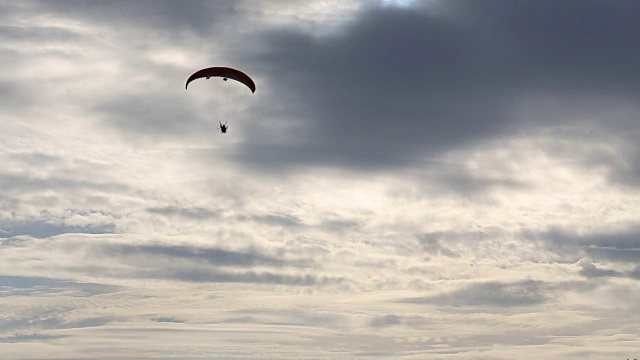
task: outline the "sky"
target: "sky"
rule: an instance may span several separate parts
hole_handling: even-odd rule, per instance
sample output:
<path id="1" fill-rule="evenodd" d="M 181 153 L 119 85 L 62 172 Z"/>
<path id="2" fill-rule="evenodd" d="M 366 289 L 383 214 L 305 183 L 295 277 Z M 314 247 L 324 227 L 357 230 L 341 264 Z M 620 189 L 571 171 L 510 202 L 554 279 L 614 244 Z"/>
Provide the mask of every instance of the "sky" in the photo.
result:
<path id="1" fill-rule="evenodd" d="M 270 0 L 0 1 L 0 203 L 0 350 L 3 359 L 249 359 L 484 359 L 623 359 L 640 357 L 640 44 L 640 2 L 631 0 Z M 196 80 L 185 91 L 184 82 L 195 70 L 224 65 L 245 71 L 257 84 L 255 95 L 236 81 Z M 226 120 L 230 132 L 221 135 L 216 127 Z"/>

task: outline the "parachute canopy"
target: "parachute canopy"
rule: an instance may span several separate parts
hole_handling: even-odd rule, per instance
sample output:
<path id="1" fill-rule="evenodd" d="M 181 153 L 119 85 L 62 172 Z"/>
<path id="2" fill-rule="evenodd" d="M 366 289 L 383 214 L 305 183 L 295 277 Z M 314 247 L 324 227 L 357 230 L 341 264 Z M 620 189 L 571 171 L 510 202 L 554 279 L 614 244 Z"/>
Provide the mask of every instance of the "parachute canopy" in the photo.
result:
<path id="1" fill-rule="evenodd" d="M 185 89 L 187 89 L 189 83 L 194 80 L 201 78 L 222 77 L 225 81 L 228 79 L 232 79 L 237 81 L 245 85 L 255 94 L 256 87 L 255 83 L 249 76 L 242 72 L 238 70 L 226 67 L 210 67 L 198 71 L 191 75 L 186 82 Z"/>

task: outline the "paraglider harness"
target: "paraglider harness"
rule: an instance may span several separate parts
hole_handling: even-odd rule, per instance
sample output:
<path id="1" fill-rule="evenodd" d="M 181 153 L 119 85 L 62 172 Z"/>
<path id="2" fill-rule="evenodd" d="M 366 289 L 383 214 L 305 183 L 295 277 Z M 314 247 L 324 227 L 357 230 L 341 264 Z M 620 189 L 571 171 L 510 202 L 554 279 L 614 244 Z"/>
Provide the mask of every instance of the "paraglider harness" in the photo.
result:
<path id="1" fill-rule="evenodd" d="M 225 134 L 227 132 L 228 128 L 228 126 L 226 122 L 224 124 L 219 121 L 219 126 L 218 128 L 222 134 Z"/>

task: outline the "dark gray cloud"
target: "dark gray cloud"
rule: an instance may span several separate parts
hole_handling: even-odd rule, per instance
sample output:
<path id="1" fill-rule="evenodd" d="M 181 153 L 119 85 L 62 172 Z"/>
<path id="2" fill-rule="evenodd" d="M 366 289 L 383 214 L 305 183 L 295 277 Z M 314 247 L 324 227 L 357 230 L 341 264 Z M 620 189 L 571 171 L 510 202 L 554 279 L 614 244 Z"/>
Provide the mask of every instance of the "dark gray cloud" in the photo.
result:
<path id="1" fill-rule="evenodd" d="M 221 219 L 223 216 L 223 210 L 217 209 L 211 209 L 199 207 L 192 208 L 172 206 L 168 206 L 164 207 L 155 207 L 146 209 L 148 213 L 174 217 L 179 217 L 194 220 L 202 220 Z M 267 214 L 265 215 L 253 215 L 249 216 L 245 215 L 238 215 L 236 218 L 241 221 L 252 221 L 269 225 L 288 228 L 302 226 L 303 224 L 300 220 L 293 216 L 284 214 Z"/>
<path id="2" fill-rule="evenodd" d="M 364 222 L 360 221 L 347 219 L 334 219 L 332 220 L 326 220 L 321 223 L 320 226 L 323 229 L 334 232 L 343 232 L 353 228 L 356 228 Z"/>
<path id="3" fill-rule="evenodd" d="M 610 169 L 609 177 L 613 182 L 634 187 L 640 186 L 640 147 L 638 144 L 637 139 L 640 133 L 637 128 L 635 129 L 629 128 L 629 137 L 627 143 L 621 143 L 620 151 L 613 154 L 609 153 L 603 153 L 597 164 L 604 166 Z"/>
<path id="4" fill-rule="evenodd" d="M 279 137 L 264 136 L 271 131 L 259 122 L 248 128 L 249 139 L 236 156 L 256 166 L 310 165 L 325 164 L 372 168 L 414 164 L 426 155 L 468 146 L 528 127 L 566 124 L 593 112 L 592 99 L 601 97 L 633 102 L 638 99 L 640 79 L 636 69 L 640 54 L 640 47 L 633 37 L 639 30 L 640 5 L 629 1 L 539 1 L 454 1 L 411 8 L 368 7 L 356 16 L 353 22 L 336 34 L 322 37 L 287 29 L 265 33 L 253 67 L 268 81 L 270 93 L 262 95 L 268 110 L 260 112 L 260 117 L 287 118 L 294 125 L 284 130 L 288 135 L 284 141 Z M 554 116 L 526 121 L 515 117 L 513 108 L 522 100 L 539 96 L 552 97 L 557 103 L 570 102 L 571 108 L 560 105 Z M 632 118 L 612 119 L 613 105 L 605 103 L 598 111 L 608 129 L 618 129 L 636 123 Z"/>
<path id="5" fill-rule="evenodd" d="M 580 272 L 580 274 L 588 278 L 608 278 L 610 277 L 627 278 L 638 280 L 640 280 L 640 265 L 635 267 L 632 271 L 620 271 L 612 269 L 608 269 L 600 267 L 593 263 L 584 263 Z"/>
<path id="6" fill-rule="evenodd" d="M 178 323 L 183 323 L 186 321 L 171 317 L 165 316 L 161 316 L 156 318 L 153 320 L 157 322 Z"/>
<path id="7" fill-rule="evenodd" d="M 120 245 L 112 244 L 96 247 L 96 256 L 108 257 L 129 265 L 133 265 L 134 272 L 125 271 L 118 273 L 120 277 L 149 278 L 195 282 L 238 283 L 252 283 L 303 286 L 337 284 L 345 279 L 302 272 L 313 265 L 312 259 L 289 259 L 263 254 L 259 250 L 234 251 L 217 248 L 205 248 L 192 246 L 154 245 Z M 106 269 L 98 267 L 84 267 L 81 271 L 101 273 Z M 293 269 L 292 273 L 286 269 Z"/>
<path id="8" fill-rule="evenodd" d="M 640 280 L 640 265 L 637 265 L 635 269 L 629 272 L 628 275 L 629 277 L 638 280 Z"/>
<path id="9" fill-rule="evenodd" d="M 250 218 L 254 221 L 271 225 L 283 227 L 287 228 L 288 227 L 297 227 L 303 225 L 301 221 L 295 217 L 290 215 L 272 214 L 266 215 L 255 215 Z"/>
<path id="10" fill-rule="evenodd" d="M 67 225 L 49 220 L 35 220 L 31 221 L 0 221 L 0 238 L 8 238 L 23 235 L 27 235 L 36 238 L 46 238 L 62 234 L 73 233 L 96 234 L 103 234 L 114 233 L 116 228 L 115 224 L 88 225 L 84 226 L 75 226 Z"/>
<path id="11" fill-rule="evenodd" d="M 20 276 L 0 275 L 0 288 L 7 294 L 4 296 L 25 295 L 34 295 L 37 293 L 47 293 L 68 291 L 70 290 L 76 292 L 80 296 L 90 296 L 110 293 L 118 291 L 120 288 L 116 286 L 99 284 L 83 283 L 65 280 L 51 278 L 37 277 Z"/>
<path id="12" fill-rule="evenodd" d="M 604 269 L 597 267 L 595 264 L 591 263 L 589 264 L 583 264 L 580 273 L 582 275 L 589 278 L 610 277 L 618 277 L 624 274 L 619 271 L 608 269 Z"/>
<path id="13" fill-rule="evenodd" d="M 579 235 L 570 231 L 556 228 L 540 233 L 528 232 L 524 233 L 525 238 L 540 240 L 546 245 L 548 249 L 555 252 L 564 257 L 571 258 L 577 260 L 585 256 L 587 256 L 597 261 L 602 261 L 616 263 L 640 263 L 640 229 L 636 226 L 631 226 L 626 231 L 606 232 L 598 232 L 587 235 Z M 587 270 L 587 274 L 594 274 L 591 270 Z"/>
<path id="14" fill-rule="evenodd" d="M 450 234 L 443 232 L 435 232 L 433 233 L 427 233 L 416 236 L 422 246 L 424 251 L 433 255 L 441 255 L 451 257 L 458 257 L 460 256 L 458 252 L 452 249 L 452 245 L 447 244 L 447 240 L 455 244 L 459 243 L 459 234 Z"/>
<path id="15" fill-rule="evenodd" d="M 18 4 L 12 3 L 0 3 L 0 20 L 8 20 L 17 12 L 20 7 Z"/>
<path id="16" fill-rule="evenodd" d="M 30 104 L 32 96 L 28 94 L 24 87 L 13 81 L 0 80 L 0 105 L 5 111 L 12 110 L 20 110 L 24 111 L 25 105 Z M 11 63 L 14 58 L 12 57 L 7 61 L 8 56 L 0 49 L 0 60 L 3 63 Z"/>
<path id="17" fill-rule="evenodd" d="M 13 343 L 34 342 L 40 342 L 48 340 L 53 340 L 68 337 L 63 335 L 47 335 L 36 333 L 29 335 L 14 335 L 10 336 L 0 337 L 0 343 Z"/>
<path id="18" fill-rule="evenodd" d="M 142 258 L 153 258 L 155 263 L 161 260 L 174 260 L 172 261 L 184 260 L 195 263 L 208 263 L 219 266 L 242 267 L 250 267 L 262 265 L 280 267 L 286 266 L 287 262 L 281 259 L 261 254 L 257 251 L 233 251 L 217 248 L 201 248 L 189 246 L 147 245 L 134 246 L 136 245 L 113 245 L 105 247 L 105 252 L 122 260 L 129 259 L 136 261 Z"/>
<path id="19" fill-rule="evenodd" d="M 180 217 L 195 220 L 203 220 L 214 219 L 218 218 L 222 215 L 222 211 L 215 209 L 211 209 L 199 207 L 191 208 L 172 206 L 168 206 L 164 207 L 152 207 L 146 209 L 148 213 L 162 215 L 172 217 Z"/>
<path id="20" fill-rule="evenodd" d="M 491 306 L 508 307 L 530 306 L 542 304 L 549 300 L 548 284 L 540 281 L 527 280 L 513 283 L 491 282 L 472 284 L 455 291 L 441 295 L 408 299 L 403 302 L 416 303 L 431 303 L 446 306 L 461 307 L 470 306 L 493 307 Z"/>
<path id="21" fill-rule="evenodd" d="M 380 328 L 381 327 L 386 327 L 398 325 L 402 324 L 403 320 L 403 318 L 397 315 L 387 315 L 383 316 L 374 318 L 371 322 L 371 326 Z"/>
<path id="22" fill-rule="evenodd" d="M 270 271 L 253 271 L 233 272 L 210 269 L 196 268 L 198 269 L 165 269 L 155 272 L 142 272 L 151 277 L 166 279 L 195 282 L 228 283 L 248 283 L 299 286 L 320 286 L 341 283 L 345 279 L 305 274 L 287 274 Z"/>

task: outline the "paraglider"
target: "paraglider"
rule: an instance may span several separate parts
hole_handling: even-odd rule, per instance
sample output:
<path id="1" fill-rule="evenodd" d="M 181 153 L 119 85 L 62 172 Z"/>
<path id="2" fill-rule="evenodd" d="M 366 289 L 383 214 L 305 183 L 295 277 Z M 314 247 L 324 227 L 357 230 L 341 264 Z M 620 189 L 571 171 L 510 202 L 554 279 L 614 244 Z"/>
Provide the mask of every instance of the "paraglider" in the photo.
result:
<path id="1" fill-rule="evenodd" d="M 188 79 L 185 85 L 185 89 L 187 89 L 190 82 L 197 79 L 202 78 L 210 79 L 212 77 L 222 77 L 224 81 L 231 79 L 235 80 L 245 85 L 250 89 L 253 94 L 256 90 L 256 86 L 253 80 L 246 74 L 238 70 L 226 67 L 210 67 L 198 71 L 191 75 Z"/>
<path id="2" fill-rule="evenodd" d="M 193 81 L 199 79 L 204 78 L 208 80 L 213 77 L 220 77 L 223 81 L 234 80 L 246 86 L 254 94 L 256 90 L 256 86 L 254 80 L 242 71 L 236 69 L 225 67 L 211 67 L 209 68 L 202 69 L 192 74 L 187 80 L 185 85 L 185 89 L 188 89 L 188 85 Z M 222 134 L 225 134 L 228 129 L 227 121 L 226 117 L 224 123 L 219 120 L 219 126 L 218 128 Z M 230 107 L 229 103 L 226 107 Z M 228 113 L 229 109 L 225 112 Z"/>

